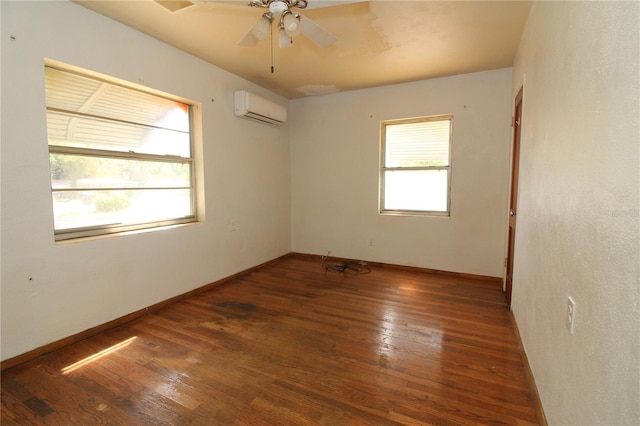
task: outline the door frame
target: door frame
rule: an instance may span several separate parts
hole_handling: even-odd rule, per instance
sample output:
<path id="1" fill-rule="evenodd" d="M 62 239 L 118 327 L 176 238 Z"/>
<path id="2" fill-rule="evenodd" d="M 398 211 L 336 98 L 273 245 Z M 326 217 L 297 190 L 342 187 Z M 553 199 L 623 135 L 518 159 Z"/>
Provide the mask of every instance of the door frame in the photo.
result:
<path id="1" fill-rule="evenodd" d="M 515 251 L 516 228 L 517 214 L 520 153 L 523 97 L 523 86 L 521 86 L 514 100 L 514 111 L 512 120 L 513 132 L 511 151 L 511 166 L 509 198 L 509 205 L 507 235 L 507 256 L 505 260 L 505 294 L 507 303 L 511 308 L 513 284 L 513 275 Z"/>

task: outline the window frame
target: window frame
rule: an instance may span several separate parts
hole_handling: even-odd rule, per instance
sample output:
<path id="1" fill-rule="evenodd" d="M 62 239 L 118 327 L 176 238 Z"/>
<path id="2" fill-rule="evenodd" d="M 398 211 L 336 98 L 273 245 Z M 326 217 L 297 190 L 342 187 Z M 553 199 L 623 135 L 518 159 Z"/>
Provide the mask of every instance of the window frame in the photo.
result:
<path id="1" fill-rule="evenodd" d="M 453 114 L 440 114 L 442 115 L 422 116 L 418 117 L 384 120 L 380 121 L 380 144 L 379 195 L 378 199 L 379 203 L 378 210 L 379 214 L 384 215 L 417 216 L 442 216 L 447 217 L 451 216 L 451 193 L 452 159 L 453 131 L 454 118 Z M 386 162 L 386 129 L 388 126 L 426 122 L 433 121 L 449 121 L 448 157 L 446 166 L 425 166 L 403 167 L 387 167 Z M 385 183 L 385 176 L 387 171 L 424 171 L 444 170 L 447 172 L 446 206 L 445 211 L 429 210 L 391 209 L 385 208 L 385 196 L 386 192 Z"/>
<path id="2" fill-rule="evenodd" d="M 49 129 L 47 125 L 47 143 L 49 158 L 54 154 L 70 155 L 108 159 L 125 160 L 149 162 L 163 162 L 175 164 L 188 164 L 190 177 L 188 187 L 155 187 L 152 189 L 188 189 L 190 193 L 190 215 L 166 219 L 162 219 L 144 222 L 121 224 L 108 224 L 56 229 L 54 220 L 54 238 L 56 242 L 82 238 L 110 236 L 125 232 L 160 229 L 172 226 L 198 222 L 198 197 L 195 138 L 199 133 L 196 127 L 196 111 L 199 111 L 199 104 L 190 100 L 144 86 L 73 66 L 50 60 L 45 60 L 43 71 L 49 68 L 67 73 L 76 75 L 141 93 L 187 105 L 188 121 L 189 156 L 185 157 L 178 155 L 163 155 L 130 151 L 122 151 L 94 148 L 55 145 L 50 143 Z M 45 107 L 47 118 L 50 111 L 55 114 L 60 112 L 69 115 L 151 128 L 155 126 L 74 111 L 69 111 L 49 106 L 45 96 Z M 54 207 L 54 194 L 61 192 L 76 192 L 96 190 L 140 190 L 149 188 L 135 187 L 76 188 L 68 189 L 54 188 L 52 175 L 50 170 L 49 174 L 51 181 L 50 191 L 52 207 Z"/>

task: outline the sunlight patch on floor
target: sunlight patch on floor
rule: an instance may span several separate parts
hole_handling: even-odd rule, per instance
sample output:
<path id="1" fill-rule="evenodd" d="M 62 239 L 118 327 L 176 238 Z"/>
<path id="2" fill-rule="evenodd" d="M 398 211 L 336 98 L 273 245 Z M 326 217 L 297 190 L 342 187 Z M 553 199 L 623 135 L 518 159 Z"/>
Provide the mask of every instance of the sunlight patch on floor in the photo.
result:
<path id="1" fill-rule="evenodd" d="M 127 346 L 135 340 L 137 336 L 132 337 L 87 357 L 75 363 L 69 365 L 61 369 L 61 374 L 67 374 L 110 354 Z"/>

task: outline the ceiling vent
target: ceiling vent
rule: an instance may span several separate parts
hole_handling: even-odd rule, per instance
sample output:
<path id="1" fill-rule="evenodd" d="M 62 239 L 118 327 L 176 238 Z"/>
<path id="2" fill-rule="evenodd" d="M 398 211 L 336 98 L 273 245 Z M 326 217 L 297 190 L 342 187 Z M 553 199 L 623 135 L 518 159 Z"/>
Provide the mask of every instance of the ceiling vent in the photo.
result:
<path id="1" fill-rule="evenodd" d="M 286 122 L 287 114 L 286 108 L 278 104 L 246 91 L 236 91 L 234 94 L 234 110 L 235 116 L 258 122 L 272 126 L 280 126 Z"/>

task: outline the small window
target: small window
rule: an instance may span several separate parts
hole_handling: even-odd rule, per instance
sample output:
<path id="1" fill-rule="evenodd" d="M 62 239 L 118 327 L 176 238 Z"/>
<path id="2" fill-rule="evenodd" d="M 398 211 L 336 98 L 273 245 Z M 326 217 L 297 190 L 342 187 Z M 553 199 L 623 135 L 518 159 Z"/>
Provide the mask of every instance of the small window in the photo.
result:
<path id="1" fill-rule="evenodd" d="M 451 164 L 450 159 L 453 116 L 434 116 L 418 118 L 386 121 L 381 122 L 380 214 L 422 214 L 449 215 L 450 197 Z"/>
<path id="2" fill-rule="evenodd" d="M 45 66 L 48 138 L 55 234 L 56 240 L 98 235 L 195 221 L 195 180 L 191 130 L 191 104 L 118 84 L 106 78 Z"/>

